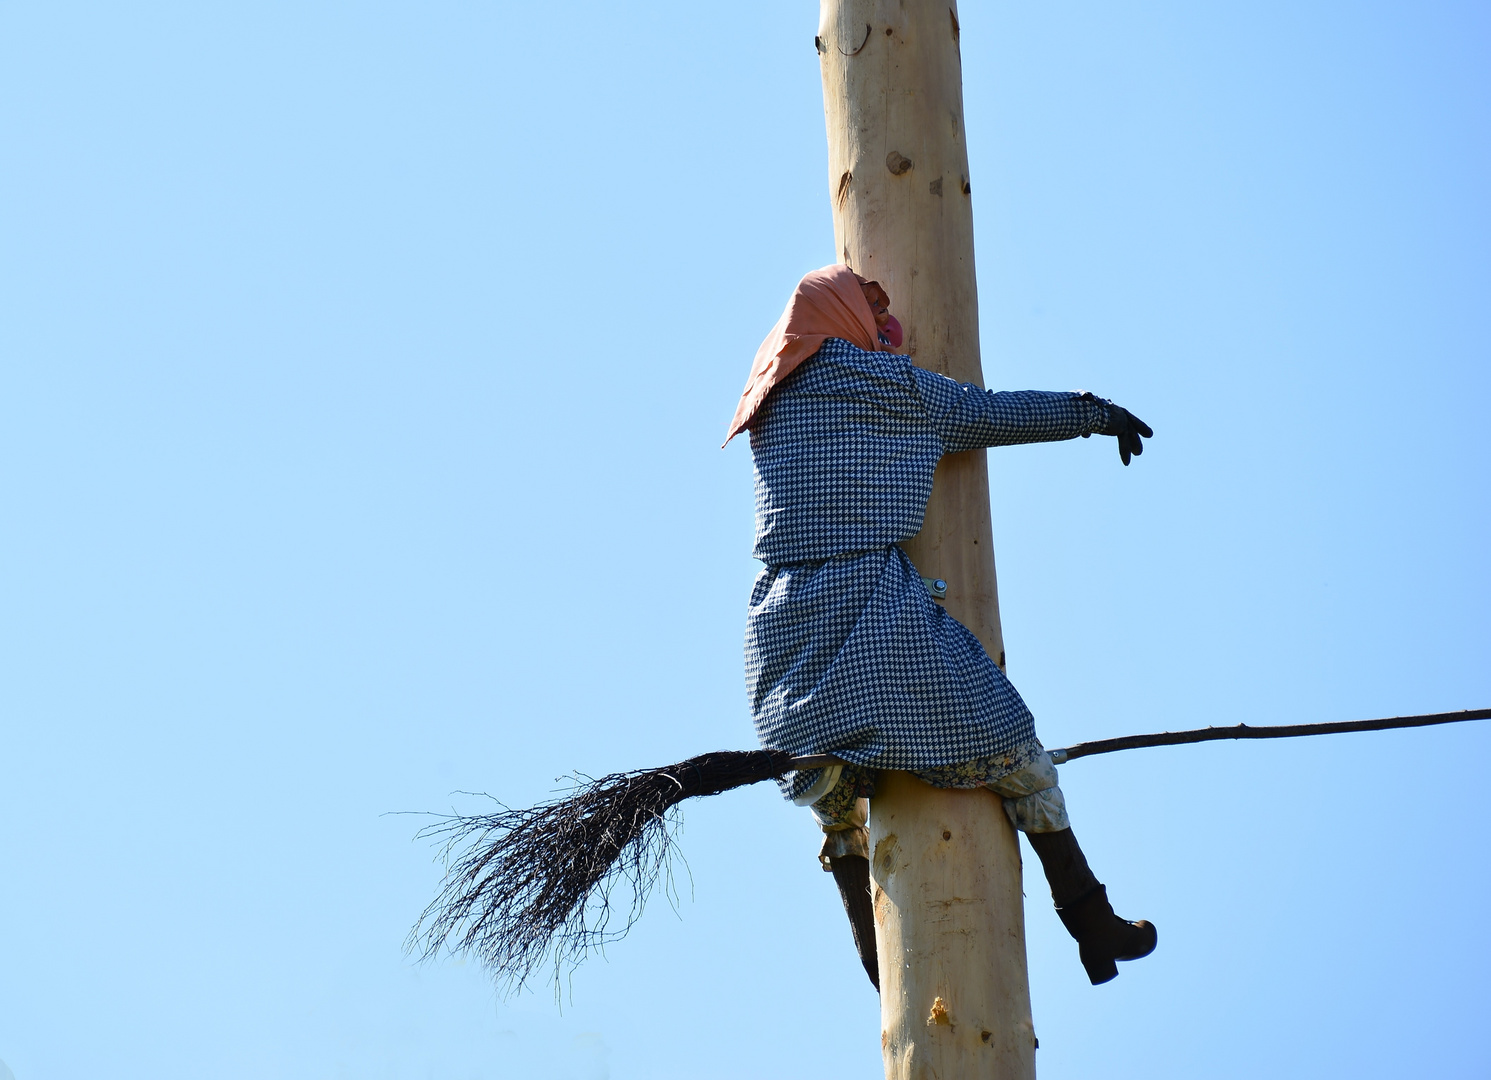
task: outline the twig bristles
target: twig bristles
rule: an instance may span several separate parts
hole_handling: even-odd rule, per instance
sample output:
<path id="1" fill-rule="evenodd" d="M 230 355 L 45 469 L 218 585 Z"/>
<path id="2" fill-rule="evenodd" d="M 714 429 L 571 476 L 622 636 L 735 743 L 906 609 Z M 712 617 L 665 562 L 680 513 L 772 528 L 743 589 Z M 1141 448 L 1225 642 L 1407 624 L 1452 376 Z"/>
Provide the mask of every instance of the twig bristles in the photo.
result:
<path id="1" fill-rule="evenodd" d="M 666 768 L 620 773 L 578 783 L 567 797 L 524 810 L 502 809 L 486 815 L 452 815 L 421 831 L 418 837 L 438 840 L 445 873 L 441 890 L 411 931 L 406 946 L 427 959 L 446 951 L 470 955 L 486 965 L 502 989 L 516 993 L 540 968 L 552 966 L 556 989 L 565 969 L 577 965 L 588 953 L 624 936 L 636 921 L 658 880 L 668 882 L 677 804 L 689 797 L 714 794 L 788 772 L 790 755 L 779 751 L 709 753 Z M 613 890 L 624 881 L 631 902 L 613 906 Z"/>

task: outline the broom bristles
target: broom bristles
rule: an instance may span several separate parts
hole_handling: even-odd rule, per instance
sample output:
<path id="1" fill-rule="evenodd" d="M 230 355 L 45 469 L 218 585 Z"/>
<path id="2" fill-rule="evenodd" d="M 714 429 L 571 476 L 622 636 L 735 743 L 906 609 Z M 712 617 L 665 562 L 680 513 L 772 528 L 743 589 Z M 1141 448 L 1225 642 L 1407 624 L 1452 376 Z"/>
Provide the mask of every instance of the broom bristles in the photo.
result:
<path id="1" fill-rule="evenodd" d="M 443 952 L 470 955 L 487 967 L 502 989 L 516 993 L 540 967 L 552 967 L 557 989 L 564 970 L 580 963 L 590 952 L 624 936 L 640 916 L 648 896 L 660 879 L 668 881 L 677 805 L 686 798 L 710 795 L 778 776 L 791 769 L 791 755 L 783 751 L 723 751 L 702 755 L 665 768 L 618 773 L 580 783 L 566 797 L 524 810 L 503 809 L 493 814 L 447 816 L 417 835 L 440 841 L 445 873 L 440 892 L 410 932 L 407 947 L 426 960 Z M 630 908 L 612 908 L 613 888 L 623 880 L 630 888 Z"/>

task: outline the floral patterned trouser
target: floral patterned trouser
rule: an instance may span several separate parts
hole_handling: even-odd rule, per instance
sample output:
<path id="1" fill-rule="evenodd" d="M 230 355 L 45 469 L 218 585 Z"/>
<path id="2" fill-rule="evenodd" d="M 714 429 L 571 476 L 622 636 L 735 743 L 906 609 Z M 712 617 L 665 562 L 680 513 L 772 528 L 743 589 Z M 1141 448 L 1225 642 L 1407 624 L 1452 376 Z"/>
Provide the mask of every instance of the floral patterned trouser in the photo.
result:
<path id="1" fill-rule="evenodd" d="M 934 787 L 965 789 L 984 787 L 1001 796 L 1012 824 L 1021 831 L 1041 833 L 1062 831 L 1070 827 L 1054 764 L 1039 743 L 1032 743 L 1010 755 L 912 771 L 915 776 Z M 872 768 L 849 764 L 844 766 L 832 788 L 810 806 L 825 836 L 819 858 L 825 870 L 830 870 L 830 858 L 852 855 L 868 857 L 868 800 L 874 794 L 878 772 Z"/>

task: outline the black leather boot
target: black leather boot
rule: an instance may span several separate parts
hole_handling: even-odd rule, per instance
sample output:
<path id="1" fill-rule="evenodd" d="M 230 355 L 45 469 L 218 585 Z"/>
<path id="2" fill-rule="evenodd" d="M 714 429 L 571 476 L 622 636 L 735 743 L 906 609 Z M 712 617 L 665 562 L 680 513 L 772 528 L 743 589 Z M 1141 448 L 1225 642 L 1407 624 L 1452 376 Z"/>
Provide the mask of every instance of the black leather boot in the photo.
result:
<path id="1" fill-rule="evenodd" d="M 1094 876 L 1071 830 L 1052 833 L 1026 833 L 1027 838 L 1040 859 L 1051 889 L 1058 914 L 1070 934 L 1079 943 L 1079 957 L 1093 986 L 1104 983 L 1118 976 L 1116 961 L 1138 959 L 1151 953 L 1157 945 L 1157 931 L 1148 921 L 1129 922 L 1116 915 L 1108 901 L 1105 888 Z"/>
<path id="2" fill-rule="evenodd" d="M 877 955 L 868 859 L 862 856 L 847 855 L 829 858 L 830 867 L 850 922 L 856 949 L 871 983 L 879 991 Z"/>

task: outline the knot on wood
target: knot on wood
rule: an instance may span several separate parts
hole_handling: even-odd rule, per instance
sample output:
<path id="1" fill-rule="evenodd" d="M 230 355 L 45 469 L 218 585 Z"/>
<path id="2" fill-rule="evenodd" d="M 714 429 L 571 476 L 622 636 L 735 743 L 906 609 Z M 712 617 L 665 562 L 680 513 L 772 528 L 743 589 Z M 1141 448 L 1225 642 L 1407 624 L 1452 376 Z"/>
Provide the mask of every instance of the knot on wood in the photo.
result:
<path id="1" fill-rule="evenodd" d="M 896 151 L 891 151 L 885 159 L 887 168 L 892 175 L 900 176 L 913 169 L 913 162 Z"/>

